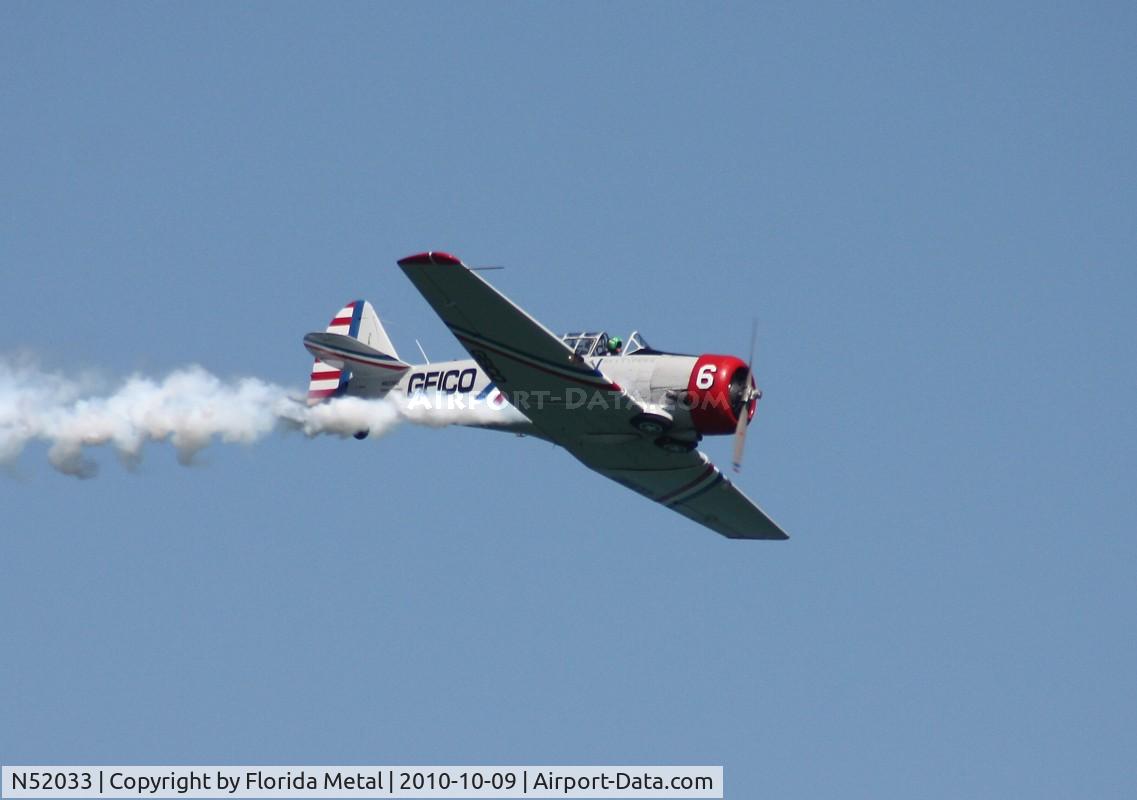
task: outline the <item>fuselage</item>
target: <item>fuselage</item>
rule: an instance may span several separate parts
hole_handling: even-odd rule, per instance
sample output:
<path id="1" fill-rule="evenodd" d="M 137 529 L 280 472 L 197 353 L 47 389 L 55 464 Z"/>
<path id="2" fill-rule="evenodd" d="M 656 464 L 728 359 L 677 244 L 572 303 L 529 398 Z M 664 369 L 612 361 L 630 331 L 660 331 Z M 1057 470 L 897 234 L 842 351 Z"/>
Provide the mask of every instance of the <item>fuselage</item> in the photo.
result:
<path id="1" fill-rule="evenodd" d="M 411 366 L 391 389 L 389 395 L 404 405 L 407 413 L 428 423 L 461 425 L 501 430 L 540 437 L 540 432 L 524 414 L 509 401 L 504 393 L 472 358 Z M 626 393 L 650 408 L 661 410 L 671 417 L 673 432 L 694 431 L 691 409 L 683 402 L 698 358 L 694 356 L 676 355 L 634 354 L 585 359 L 580 363 L 593 366 L 618 385 Z M 531 403 L 548 402 L 579 403 L 582 407 L 589 402 L 596 402 L 591 394 L 579 389 L 576 395 L 570 388 L 563 398 L 534 396 L 525 399 Z"/>

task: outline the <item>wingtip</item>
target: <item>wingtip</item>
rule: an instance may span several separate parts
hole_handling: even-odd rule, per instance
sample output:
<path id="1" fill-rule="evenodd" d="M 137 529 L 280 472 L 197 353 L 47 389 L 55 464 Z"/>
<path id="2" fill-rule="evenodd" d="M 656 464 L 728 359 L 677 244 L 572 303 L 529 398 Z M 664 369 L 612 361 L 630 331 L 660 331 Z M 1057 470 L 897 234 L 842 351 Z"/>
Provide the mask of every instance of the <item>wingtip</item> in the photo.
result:
<path id="1" fill-rule="evenodd" d="M 428 251 L 409 256 L 399 260 L 398 265 L 402 267 L 411 266 L 417 266 L 437 264 L 438 265 L 455 265 L 460 266 L 462 262 L 456 257 L 448 253 L 440 251 Z"/>

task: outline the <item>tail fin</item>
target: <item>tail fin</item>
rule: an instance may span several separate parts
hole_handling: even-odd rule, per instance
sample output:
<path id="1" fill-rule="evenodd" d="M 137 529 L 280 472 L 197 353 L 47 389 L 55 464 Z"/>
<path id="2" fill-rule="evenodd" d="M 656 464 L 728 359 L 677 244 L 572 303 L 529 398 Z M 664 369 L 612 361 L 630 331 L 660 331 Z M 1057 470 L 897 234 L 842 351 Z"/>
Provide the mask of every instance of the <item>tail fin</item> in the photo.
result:
<path id="1" fill-rule="evenodd" d="M 346 333 L 366 345 L 386 355 L 399 359 L 398 353 L 382 325 L 371 304 L 366 301 L 356 301 L 352 304 L 353 308 L 352 321 L 356 319 L 354 309 L 360 308 L 358 319 L 358 328 L 347 331 L 333 331 L 330 326 L 327 332 L 340 333 Z"/>
<path id="2" fill-rule="evenodd" d="M 370 303 L 363 300 L 356 300 L 349 303 L 335 315 L 323 333 L 309 333 L 304 340 L 305 346 L 316 358 L 311 372 L 308 394 L 308 405 L 314 405 L 332 397 L 348 394 L 366 397 L 377 397 L 386 394 L 398 381 L 409 365 L 399 360 L 394 347 Z"/>

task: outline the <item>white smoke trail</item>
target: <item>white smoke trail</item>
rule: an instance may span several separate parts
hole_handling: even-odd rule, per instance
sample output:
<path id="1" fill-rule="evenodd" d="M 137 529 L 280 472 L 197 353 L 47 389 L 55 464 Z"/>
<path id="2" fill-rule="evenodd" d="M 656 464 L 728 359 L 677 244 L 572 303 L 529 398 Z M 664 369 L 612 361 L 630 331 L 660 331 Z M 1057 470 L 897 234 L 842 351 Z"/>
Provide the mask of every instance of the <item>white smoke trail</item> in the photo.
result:
<path id="1" fill-rule="evenodd" d="M 225 381 L 197 366 L 177 370 L 158 380 L 134 374 L 114 390 L 99 392 L 100 383 L 89 376 L 74 378 L 41 370 L 31 362 L 0 358 L 0 462 L 10 462 L 19 456 L 31 441 L 47 443 L 49 463 L 61 472 L 83 478 L 94 476 L 98 465 L 84 452 L 91 447 L 110 444 L 128 466 L 137 462 L 147 441 L 170 441 L 183 465 L 191 463 L 194 455 L 213 441 L 250 444 L 280 429 L 301 431 L 308 436 L 323 434 L 347 436 L 366 429 L 374 436 L 385 434 L 402 419 L 395 402 L 344 397 L 310 408 L 296 392 L 251 377 Z"/>

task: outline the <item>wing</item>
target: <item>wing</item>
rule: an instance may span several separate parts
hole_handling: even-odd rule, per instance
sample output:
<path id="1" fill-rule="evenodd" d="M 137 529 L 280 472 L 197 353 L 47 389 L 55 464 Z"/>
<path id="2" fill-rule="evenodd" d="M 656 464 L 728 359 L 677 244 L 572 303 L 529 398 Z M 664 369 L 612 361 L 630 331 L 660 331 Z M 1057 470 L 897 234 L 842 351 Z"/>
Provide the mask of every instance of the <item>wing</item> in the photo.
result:
<path id="1" fill-rule="evenodd" d="M 701 452 L 671 453 L 662 450 L 649 441 L 641 439 L 618 447 L 606 447 L 597 442 L 575 442 L 564 446 L 589 468 L 729 538 L 777 540 L 789 539 L 788 535 L 752 501 L 747 497 Z"/>
<path id="2" fill-rule="evenodd" d="M 701 452 L 674 453 L 663 450 L 633 428 L 630 421 L 646 408 L 597 369 L 575 359 L 571 350 L 556 336 L 453 256 L 433 251 L 399 260 L 398 264 L 474 359 L 515 407 L 528 417 L 545 436 L 566 449 L 589 468 L 728 537 L 754 539 L 785 539 L 789 536 L 733 485 Z"/>
<path id="3" fill-rule="evenodd" d="M 451 255 L 435 252 L 408 257 L 397 263 L 465 348 L 511 404 L 521 411 L 549 438 L 560 444 L 579 438 L 631 441 L 641 437 L 631 426 L 631 419 L 645 410 L 641 404 L 600 371 L 574 357 L 573 352 L 556 336 Z"/>

